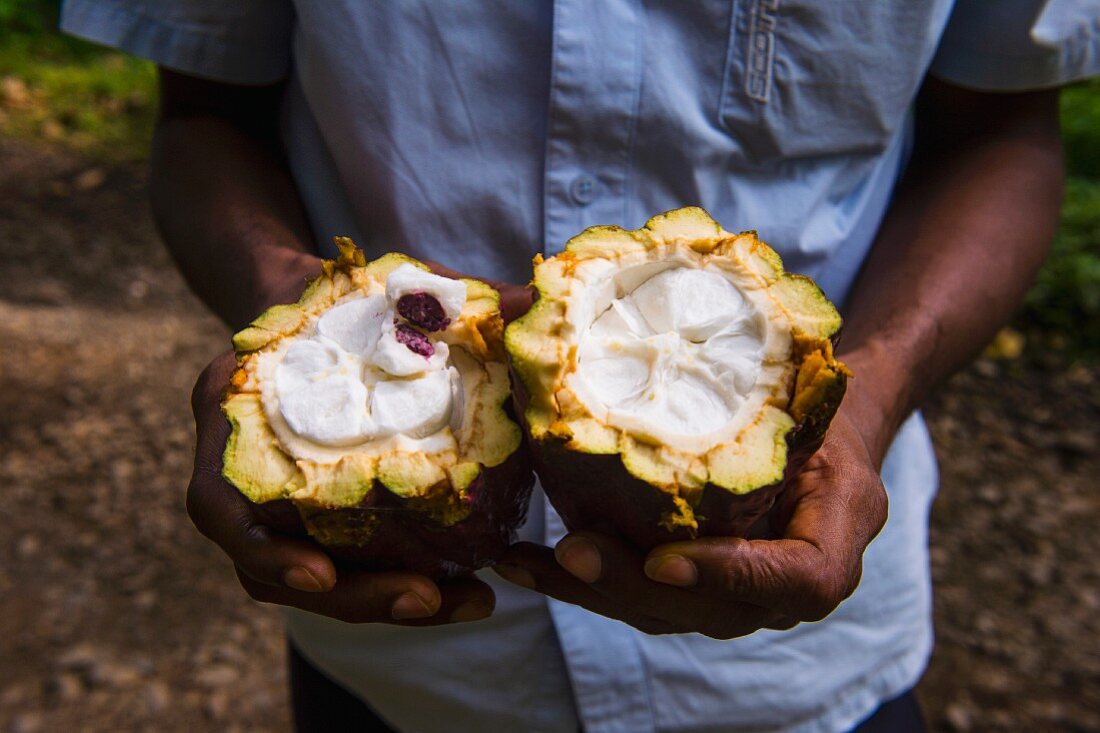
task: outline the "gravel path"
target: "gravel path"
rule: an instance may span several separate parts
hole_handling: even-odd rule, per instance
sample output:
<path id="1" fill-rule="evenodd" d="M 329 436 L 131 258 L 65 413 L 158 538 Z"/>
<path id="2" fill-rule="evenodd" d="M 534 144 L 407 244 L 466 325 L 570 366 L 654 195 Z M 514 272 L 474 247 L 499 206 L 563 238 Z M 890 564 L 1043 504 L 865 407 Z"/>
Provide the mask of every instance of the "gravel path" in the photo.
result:
<path id="1" fill-rule="evenodd" d="M 192 529 L 181 499 L 190 468 L 192 432 L 186 399 L 198 369 L 227 345 L 227 333 L 186 290 L 157 241 L 146 210 L 143 174 L 128 168 L 100 169 L 70 157 L 0 140 L 0 450 L 0 480 L 5 518 L 0 540 L 0 731 L 280 731 L 288 728 L 278 613 L 248 600 L 238 588 L 227 560 Z M 920 692 L 935 730 L 1100 731 L 1100 539 L 1100 456 L 1100 375 L 1093 369 L 1053 361 L 1046 365 L 980 363 L 953 381 L 928 409 L 945 474 L 932 522 L 938 644 L 932 666 Z"/>

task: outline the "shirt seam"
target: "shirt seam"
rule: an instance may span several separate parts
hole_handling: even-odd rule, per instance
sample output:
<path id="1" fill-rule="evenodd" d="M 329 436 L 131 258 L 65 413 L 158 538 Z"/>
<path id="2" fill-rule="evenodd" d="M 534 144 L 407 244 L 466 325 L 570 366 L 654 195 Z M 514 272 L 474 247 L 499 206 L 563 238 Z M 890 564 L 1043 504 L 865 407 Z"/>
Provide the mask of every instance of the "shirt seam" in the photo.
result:
<path id="1" fill-rule="evenodd" d="M 288 44 L 285 54 L 278 58 L 271 56 L 270 37 L 244 33 L 233 36 L 218 28 L 181 20 L 166 21 L 125 6 L 114 0 L 106 0 L 101 4 L 82 2 L 69 3 L 63 8 L 60 25 L 61 31 L 149 60 L 158 65 L 183 72 L 237 84 L 271 84 L 286 78 L 289 72 L 291 52 Z M 150 33 L 158 33 L 169 38 L 169 42 L 150 45 Z"/>
<path id="2" fill-rule="evenodd" d="M 625 160 L 623 176 L 623 187 L 622 220 L 625 225 L 630 225 L 630 203 L 632 199 L 634 150 L 644 79 L 643 46 L 640 39 L 639 23 L 634 23 L 634 57 L 635 73 L 634 98 L 631 105 L 630 116 L 630 121 L 624 153 Z M 645 21 L 645 9 L 644 4 L 637 4 L 636 10 Z"/>
<path id="3" fill-rule="evenodd" d="M 169 21 L 128 6 L 116 0 L 97 0 L 103 5 L 108 6 L 111 12 L 126 16 L 133 21 L 155 26 L 170 31 L 195 36 L 200 36 L 207 39 L 214 38 L 224 43 L 230 41 L 238 42 L 247 39 L 254 44 L 263 44 L 264 37 L 249 34 L 233 35 L 226 33 L 224 27 L 207 25 L 185 19 Z M 77 7 L 95 8 L 85 3 L 77 3 Z"/>

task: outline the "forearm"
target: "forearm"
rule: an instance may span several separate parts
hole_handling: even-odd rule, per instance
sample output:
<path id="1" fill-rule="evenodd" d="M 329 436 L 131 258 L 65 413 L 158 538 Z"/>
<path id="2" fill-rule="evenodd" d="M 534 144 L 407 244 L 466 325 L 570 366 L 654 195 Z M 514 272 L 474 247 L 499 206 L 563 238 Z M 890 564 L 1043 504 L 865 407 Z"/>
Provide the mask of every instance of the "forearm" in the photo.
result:
<path id="1" fill-rule="evenodd" d="M 880 463 L 899 425 L 937 383 L 967 362 L 1011 316 L 1044 258 L 1056 226 L 1061 198 L 1063 170 L 1057 123 L 1056 93 L 1031 95 L 1012 108 L 1007 97 L 992 100 L 992 105 L 1011 107 L 1005 116 L 948 118 L 948 133 L 933 134 L 935 119 L 924 125 L 924 142 L 919 136 L 912 173 L 904 180 L 851 294 L 840 352 L 856 374 L 843 409 L 860 428 L 873 458 Z M 944 114 L 934 104 L 928 114 Z"/>
<path id="2" fill-rule="evenodd" d="M 154 138 L 151 160 L 151 197 L 155 220 L 167 246 L 190 286 L 222 320 L 235 329 L 245 325 L 268 305 L 294 298 L 304 285 L 304 274 L 313 270 L 317 262 L 311 251 L 309 228 L 298 195 L 285 164 L 272 143 L 273 109 L 270 122 L 251 125 L 221 111 L 216 103 L 208 107 L 180 102 L 170 79 L 162 87 L 169 100 L 162 110 Z"/>

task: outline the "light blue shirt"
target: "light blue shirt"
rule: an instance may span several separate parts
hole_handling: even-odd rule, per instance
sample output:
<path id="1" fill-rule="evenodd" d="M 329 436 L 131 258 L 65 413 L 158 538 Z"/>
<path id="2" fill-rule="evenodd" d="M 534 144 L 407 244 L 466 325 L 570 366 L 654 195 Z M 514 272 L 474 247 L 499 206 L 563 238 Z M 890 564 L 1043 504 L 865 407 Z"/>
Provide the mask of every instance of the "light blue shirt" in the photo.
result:
<path id="1" fill-rule="evenodd" d="M 64 9 L 63 28 L 191 74 L 234 83 L 288 82 L 282 122 L 289 160 L 322 251 L 331 254 L 331 235 L 350 235 L 372 255 L 397 249 L 479 275 L 525 282 L 534 253 L 557 253 L 569 237 L 593 223 L 638 227 L 653 213 L 687 205 L 702 205 L 730 230 L 755 229 L 783 255 L 789 269 L 810 274 L 841 305 L 876 233 L 909 148 L 908 111 L 928 69 L 958 84 L 994 89 L 1049 86 L 1097 72 L 1100 63 L 1097 1 L 966 0 L 953 11 L 950 0 L 815 2 L 811 0 L 448 2 L 69 0 Z M 883 467 L 891 519 L 866 553 L 864 578 L 854 595 L 825 621 L 720 643 L 697 635 L 647 636 L 616 622 L 496 581 L 498 611 L 485 622 L 428 629 L 346 624 L 294 611 L 286 614 L 290 635 L 315 664 L 364 698 L 395 726 L 410 731 L 576 731 L 580 721 L 586 731 L 834 731 L 848 728 L 920 678 L 932 644 L 926 525 L 937 477 L 925 425 L 915 416 L 903 426 Z M 564 534 L 560 520 L 538 494 L 522 536 L 552 544 Z"/>

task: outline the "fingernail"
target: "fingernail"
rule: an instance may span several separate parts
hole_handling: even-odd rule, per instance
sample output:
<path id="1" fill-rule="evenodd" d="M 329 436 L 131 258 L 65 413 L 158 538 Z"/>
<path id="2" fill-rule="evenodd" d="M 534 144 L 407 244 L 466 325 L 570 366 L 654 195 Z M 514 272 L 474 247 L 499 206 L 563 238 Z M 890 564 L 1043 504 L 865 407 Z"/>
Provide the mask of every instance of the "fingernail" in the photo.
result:
<path id="1" fill-rule="evenodd" d="M 586 583 L 595 583 L 599 578 L 602 571 L 602 561 L 598 550 L 594 544 L 587 540 L 577 537 L 567 537 L 558 544 L 555 549 L 555 556 L 558 562 L 563 568 L 576 577 Z"/>
<path id="2" fill-rule="evenodd" d="M 649 578 L 655 581 L 678 587 L 690 587 L 696 585 L 698 581 L 698 572 L 695 564 L 683 556 L 675 555 L 664 555 L 651 558 L 645 562 L 644 571 Z"/>
<path id="3" fill-rule="evenodd" d="M 503 578 L 511 583 L 524 588 L 535 590 L 535 580 L 532 574 L 524 569 L 513 565 L 499 564 L 493 566 L 493 570 Z"/>
<path id="4" fill-rule="evenodd" d="M 459 623 L 477 621 L 491 616 L 492 609 L 488 607 L 483 603 L 479 601 L 468 601 L 457 608 L 452 614 L 449 620 L 453 623 Z"/>
<path id="5" fill-rule="evenodd" d="M 283 578 L 284 584 L 293 589 L 306 592 L 325 592 L 326 590 L 312 573 L 304 567 L 300 566 L 293 566 L 285 571 Z"/>
<path id="6" fill-rule="evenodd" d="M 392 606 L 391 613 L 393 618 L 397 620 L 424 618 L 434 615 L 434 612 L 426 601 L 414 592 L 409 591 L 399 596 Z"/>

